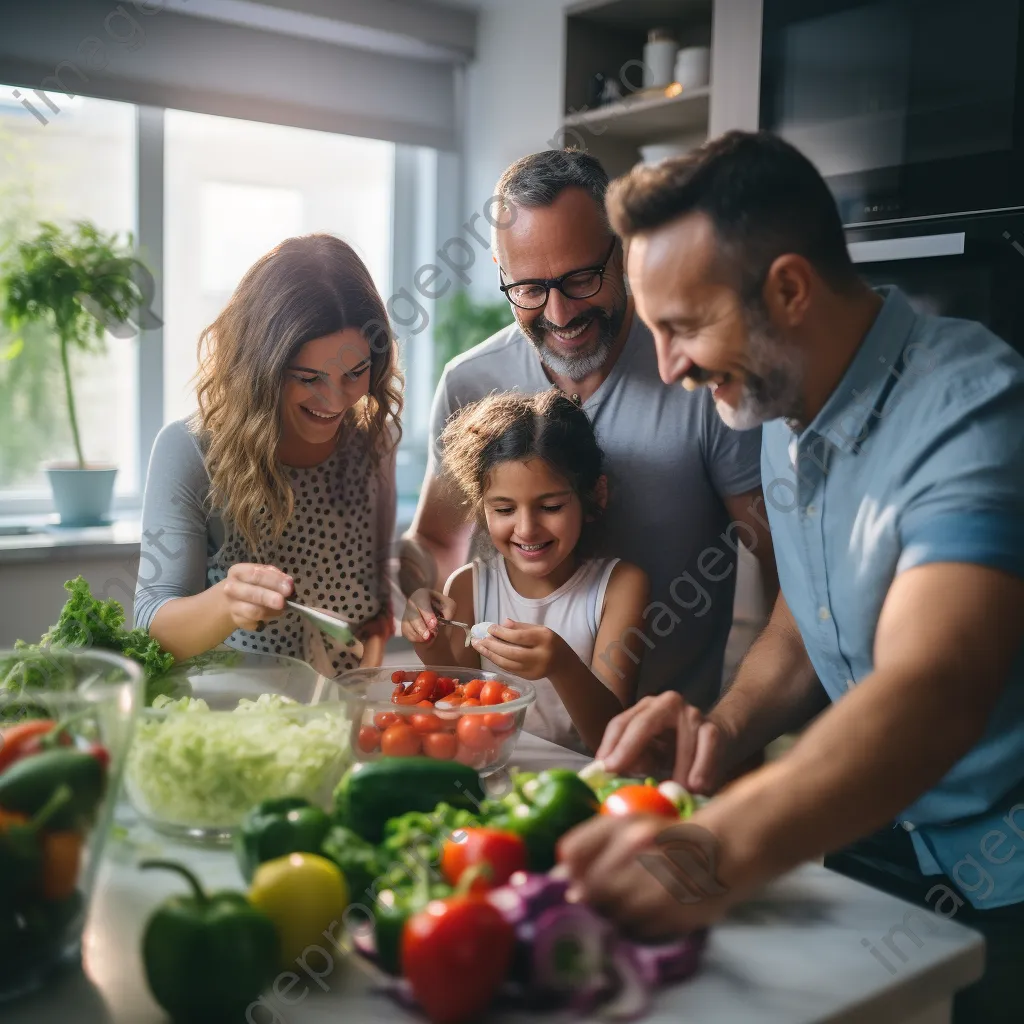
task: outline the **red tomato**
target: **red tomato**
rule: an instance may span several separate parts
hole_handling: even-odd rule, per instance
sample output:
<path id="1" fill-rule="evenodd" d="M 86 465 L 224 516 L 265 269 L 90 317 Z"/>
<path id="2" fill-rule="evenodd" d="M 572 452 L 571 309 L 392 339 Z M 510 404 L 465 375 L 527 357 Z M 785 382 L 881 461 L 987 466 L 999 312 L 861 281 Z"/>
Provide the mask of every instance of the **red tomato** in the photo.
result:
<path id="1" fill-rule="evenodd" d="M 504 689 L 504 684 L 497 680 L 491 680 L 486 682 L 482 688 L 479 696 L 482 704 L 487 705 L 493 705 L 501 703 Z"/>
<path id="2" fill-rule="evenodd" d="M 399 721 L 401 716 L 395 713 L 385 712 L 378 712 L 373 719 L 373 723 L 378 729 L 383 730 L 387 729 L 391 725 Z"/>
<path id="3" fill-rule="evenodd" d="M 462 707 L 470 707 L 481 706 L 481 701 L 477 698 L 472 697 L 468 697 L 462 700 Z"/>
<path id="4" fill-rule="evenodd" d="M 454 733 L 445 731 L 428 733 L 422 736 L 423 752 L 429 757 L 441 760 L 450 760 L 455 757 L 458 747 L 458 742 Z"/>
<path id="5" fill-rule="evenodd" d="M 360 750 L 366 753 L 371 753 L 378 749 L 380 744 L 381 736 L 380 730 L 371 725 L 364 725 L 359 729 L 357 744 Z"/>
<path id="6" fill-rule="evenodd" d="M 416 1000 L 432 1024 L 467 1024 L 481 1021 L 507 975 L 511 965 L 515 938 L 514 929 L 483 895 L 472 893 L 432 902 L 422 911 L 412 916 L 404 926 L 401 948 L 402 971 L 409 982 Z"/>
<path id="7" fill-rule="evenodd" d="M 386 756 L 404 757 L 414 756 L 420 752 L 420 738 L 412 726 L 402 723 L 396 723 L 385 730 L 381 737 L 381 751 Z"/>
<path id="8" fill-rule="evenodd" d="M 524 842 L 519 836 L 493 828 L 484 827 L 461 829 L 462 836 L 457 840 L 453 837 L 445 840 L 442 847 L 440 868 L 448 883 L 455 886 L 466 869 L 482 864 L 490 867 L 490 875 L 481 875 L 472 882 L 470 891 L 483 891 L 505 884 L 514 872 L 527 869 L 527 850 Z"/>
<path id="9" fill-rule="evenodd" d="M 637 784 L 623 787 L 614 791 L 606 798 L 601 807 L 601 814 L 621 816 L 637 813 L 646 813 L 678 818 L 680 814 L 673 803 L 654 786 Z"/>
<path id="10" fill-rule="evenodd" d="M 467 715 L 460 718 L 457 728 L 457 734 L 461 743 L 470 749 L 481 750 L 488 749 L 494 745 L 494 734 L 482 720 L 484 716 L 478 715 Z"/>
<path id="11" fill-rule="evenodd" d="M 503 691 L 501 701 L 503 703 L 512 702 L 510 701 L 518 700 L 521 696 L 519 692 L 513 689 L 506 687 Z"/>
<path id="12" fill-rule="evenodd" d="M 471 698 L 479 698 L 486 682 L 479 679 L 473 679 L 463 685 L 464 696 Z"/>
<path id="13" fill-rule="evenodd" d="M 453 759 L 477 770 L 482 769 L 488 762 L 488 755 L 489 751 L 472 748 L 460 743 Z"/>
<path id="14" fill-rule="evenodd" d="M 457 683 L 452 677 L 439 677 L 435 688 L 435 692 L 440 699 L 454 693 Z"/>
<path id="15" fill-rule="evenodd" d="M 444 724 L 436 714 L 428 713 L 416 714 L 411 716 L 411 724 L 417 733 L 421 734 L 437 732 L 443 730 Z"/>
<path id="16" fill-rule="evenodd" d="M 496 712 L 485 714 L 481 716 L 485 725 L 495 733 L 499 733 L 507 731 L 513 728 L 515 723 L 514 715 L 510 713 L 502 713 Z"/>

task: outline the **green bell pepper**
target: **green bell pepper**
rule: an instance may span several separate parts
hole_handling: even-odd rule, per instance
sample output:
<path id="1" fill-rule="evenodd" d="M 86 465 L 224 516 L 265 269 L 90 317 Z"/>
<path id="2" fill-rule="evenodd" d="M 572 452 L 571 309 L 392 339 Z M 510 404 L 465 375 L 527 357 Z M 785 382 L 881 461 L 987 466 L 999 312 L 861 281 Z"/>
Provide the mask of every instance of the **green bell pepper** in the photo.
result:
<path id="1" fill-rule="evenodd" d="M 408 919 L 425 908 L 431 900 L 448 898 L 453 892 L 452 887 L 442 882 L 430 882 L 423 873 L 411 887 L 388 889 L 378 892 L 373 912 L 374 922 L 374 938 L 379 964 L 382 969 L 393 975 L 401 975 L 401 944 L 405 924 Z"/>
<path id="2" fill-rule="evenodd" d="M 243 1019 L 247 1008 L 274 978 L 278 967 L 279 942 L 276 928 L 270 918 L 254 907 L 241 892 L 221 892 L 207 895 L 194 875 L 178 863 L 150 859 L 139 864 L 142 869 L 158 868 L 176 871 L 188 881 L 193 894 L 168 898 L 149 918 L 143 935 L 142 952 L 147 981 L 154 997 L 174 1021 L 192 1024 L 211 1024 Z"/>
<path id="3" fill-rule="evenodd" d="M 106 783 L 106 768 L 102 759 L 93 753 L 70 749 L 51 749 L 16 762 L 0 774 L 0 808 L 32 817 L 45 807 L 55 792 L 63 785 L 69 788 L 70 795 L 48 820 L 49 827 L 54 830 L 81 830 L 90 826 L 104 794 Z"/>
<path id="4" fill-rule="evenodd" d="M 593 790 L 572 771 L 564 769 L 550 769 L 522 783 L 502 800 L 505 811 L 490 819 L 487 825 L 519 835 L 526 842 L 530 870 L 536 872 L 548 871 L 555 863 L 555 848 L 561 836 L 599 811 L 599 803 Z"/>
<path id="5" fill-rule="evenodd" d="M 351 830 L 342 826 L 335 826 L 330 829 L 320 848 L 320 854 L 337 865 L 347 882 L 350 898 L 353 903 L 361 903 L 365 895 L 371 891 L 372 883 L 382 874 L 382 865 L 375 847 L 364 840 Z"/>
<path id="6" fill-rule="evenodd" d="M 234 840 L 236 858 L 245 881 L 251 881 L 257 867 L 264 862 L 292 853 L 319 853 L 323 842 L 331 826 L 330 818 L 323 810 L 298 797 L 286 797 L 264 801 L 251 810 L 242 821 Z"/>

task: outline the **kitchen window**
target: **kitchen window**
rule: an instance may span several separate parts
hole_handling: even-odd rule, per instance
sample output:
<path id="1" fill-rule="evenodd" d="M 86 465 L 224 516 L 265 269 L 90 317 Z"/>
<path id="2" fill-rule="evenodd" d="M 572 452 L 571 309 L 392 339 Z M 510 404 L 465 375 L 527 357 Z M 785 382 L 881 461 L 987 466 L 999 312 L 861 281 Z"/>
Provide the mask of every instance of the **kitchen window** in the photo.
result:
<path id="1" fill-rule="evenodd" d="M 432 248 L 434 225 L 431 187 L 438 155 L 435 150 L 293 127 L 78 97 L 71 101 L 60 95 L 61 116 L 44 125 L 14 97 L 14 87 L 0 85 L 0 245 L 28 236 L 39 220 L 88 218 L 107 231 L 130 232 L 155 281 L 152 311 L 162 324 L 132 339 L 107 337 L 108 356 L 78 356 L 76 393 L 86 458 L 118 465 L 114 513 L 128 517 L 139 510 L 151 446 L 160 427 L 193 411 L 198 335 L 219 313 L 244 271 L 274 244 L 291 235 L 317 231 L 331 232 L 350 242 L 363 258 L 386 302 L 406 278 L 409 254 L 394 239 L 417 239 L 417 249 Z M 0 517 L 27 520 L 53 511 L 43 463 L 72 457 L 59 368 L 45 347 L 54 342 L 27 331 L 21 351 L 11 358 L 14 338 L 0 334 Z M 403 452 L 405 503 L 414 499 L 423 465 L 430 394 L 434 386 L 431 330 L 410 337 L 399 328 L 408 377 Z"/>

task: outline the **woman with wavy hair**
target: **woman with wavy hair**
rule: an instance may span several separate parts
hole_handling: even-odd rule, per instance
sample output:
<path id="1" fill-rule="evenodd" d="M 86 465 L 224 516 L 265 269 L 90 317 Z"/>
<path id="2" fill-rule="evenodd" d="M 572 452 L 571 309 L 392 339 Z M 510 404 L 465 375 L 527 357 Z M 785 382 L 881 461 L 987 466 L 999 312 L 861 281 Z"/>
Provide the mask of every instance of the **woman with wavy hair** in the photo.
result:
<path id="1" fill-rule="evenodd" d="M 200 336 L 196 414 L 166 426 L 158 435 L 151 458 L 144 501 L 141 556 L 134 620 L 180 660 L 223 644 L 246 652 L 286 654 L 304 659 L 329 676 L 361 663 L 354 650 L 334 643 L 285 606 L 286 598 L 334 612 L 355 626 L 364 644 L 362 665 L 379 664 L 392 626 L 386 569 L 395 518 L 395 449 L 400 438 L 401 384 L 396 349 L 382 301 L 362 260 L 348 244 L 330 235 L 316 234 L 285 240 L 249 269 L 219 316 Z"/>

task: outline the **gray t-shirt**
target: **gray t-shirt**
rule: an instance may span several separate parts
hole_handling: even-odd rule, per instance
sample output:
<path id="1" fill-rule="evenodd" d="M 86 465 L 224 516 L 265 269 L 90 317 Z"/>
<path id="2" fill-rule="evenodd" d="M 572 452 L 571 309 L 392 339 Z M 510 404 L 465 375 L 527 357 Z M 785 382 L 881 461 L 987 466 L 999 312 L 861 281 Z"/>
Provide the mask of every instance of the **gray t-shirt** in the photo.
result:
<path id="1" fill-rule="evenodd" d="M 285 469 L 294 494 L 294 513 L 281 536 L 259 554 L 252 552 L 241 535 L 209 505 L 210 480 L 199 440 L 184 419 L 167 425 L 156 438 L 148 473 L 143 508 L 141 557 L 135 602 L 135 626 L 148 629 L 158 609 L 170 599 L 195 595 L 223 580 L 232 563 L 271 564 L 293 577 L 297 601 L 333 611 L 357 626 L 377 616 L 389 603 L 386 569 L 395 518 L 394 458 L 383 459 L 378 469 L 373 467 L 365 434 L 352 434 L 319 466 Z M 258 633 L 237 629 L 224 643 L 245 652 L 282 654 L 306 660 L 328 677 L 359 666 L 355 654 L 332 642 L 289 608 Z"/>
<path id="2" fill-rule="evenodd" d="M 609 489 L 601 556 L 618 557 L 644 568 L 651 581 L 651 603 L 645 611 L 643 637 L 623 637 L 628 649 L 644 653 L 638 692 L 640 696 L 675 688 L 702 709 L 710 706 L 721 692 L 724 651 L 732 623 L 736 553 L 721 537 L 730 522 L 722 498 L 759 489 L 761 430 L 734 432 L 721 421 L 706 387 L 690 393 L 679 386 L 665 386 L 659 376 L 652 334 L 635 314 L 627 342 L 608 378 L 583 407 L 593 423 L 606 459 Z M 551 388 L 534 345 L 514 323 L 447 364 L 435 395 L 431 419 L 432 437 L 431 470 L 437 472 L 440 456 L 438 438 L 448 418 L 459 408 L 498 390 L 534 393 Z M 705 550 L 723 551 L 708 573 L 698 568 L 698 561 Z"/>

